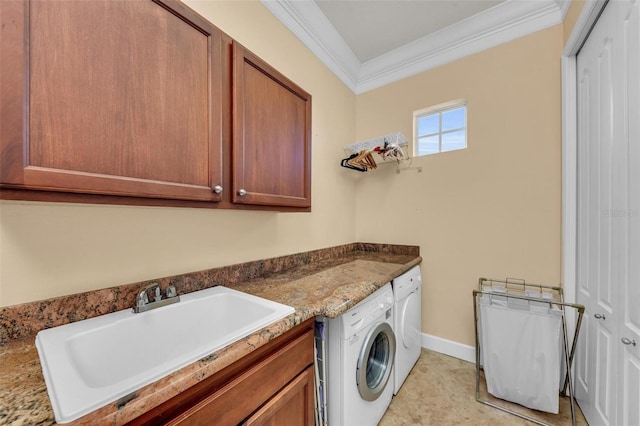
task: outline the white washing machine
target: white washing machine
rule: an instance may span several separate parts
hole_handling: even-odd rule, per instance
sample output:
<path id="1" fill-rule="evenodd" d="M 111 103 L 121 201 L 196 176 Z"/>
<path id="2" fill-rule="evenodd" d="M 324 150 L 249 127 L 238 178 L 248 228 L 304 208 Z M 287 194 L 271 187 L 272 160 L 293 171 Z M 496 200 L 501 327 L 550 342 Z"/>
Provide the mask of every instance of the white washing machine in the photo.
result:
<path id="1" fill-rule="evenodd" d="M 394 325 L 393 329 L 397 339 L 396 348 L 396 358 L 394 372 L 394 396 L 398 392 L 420 355 L 421 349 L 421 273 L 418 265 L 392 281 L 394 297 Z"/>
<path id="2" fill-rule="evenodd" d="M 320 333 L 316 323 L 316 345 L 320 339 L 325 347 L 318 350 L 318 365 L 324 367 L 324 372 L 319 371 L 322 400 L 327 402 L 323 412 L 318 423 L 332 426 L 375 426 L 383 416 L 391 401 L 393 394 L 393 376 L 392 372 L 395 353 L 396 339 L 392 329 L 393 315 L 393 294 L 390 282 L 339 317 L 332 319 L 324 318 L 320 319 Z"/>

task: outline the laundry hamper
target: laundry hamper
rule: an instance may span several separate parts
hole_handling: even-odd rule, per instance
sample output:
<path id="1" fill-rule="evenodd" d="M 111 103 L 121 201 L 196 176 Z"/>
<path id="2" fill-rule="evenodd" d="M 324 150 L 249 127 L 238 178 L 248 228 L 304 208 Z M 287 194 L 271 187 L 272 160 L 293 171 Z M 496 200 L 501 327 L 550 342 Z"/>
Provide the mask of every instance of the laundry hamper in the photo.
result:
<path id="1" fill-rule="evenodd" d="M 476 400 L 539 424 L 545 424 L 533 418 L 481 399 L 479 391 L 480 369 L 484 370 L 488 393 L 498 398 L 519 404 L 528 408 L 557 414 L 559 410 L 559 393 L 568 387 L 571 400 L 572 419 L 575 425 L 575 411 L 570 369 L 566 368 L 572 361 L 584 307 L 563 302 L 561 288 L 527 283 L 522 280 L 499 280 L 480 278 L 478 290 L 474 290 L 474 313 L 476 337 Z M 566 307 L 578 310 L 578 323 L 571 350 L 568 345 L 565 317 Z"/>

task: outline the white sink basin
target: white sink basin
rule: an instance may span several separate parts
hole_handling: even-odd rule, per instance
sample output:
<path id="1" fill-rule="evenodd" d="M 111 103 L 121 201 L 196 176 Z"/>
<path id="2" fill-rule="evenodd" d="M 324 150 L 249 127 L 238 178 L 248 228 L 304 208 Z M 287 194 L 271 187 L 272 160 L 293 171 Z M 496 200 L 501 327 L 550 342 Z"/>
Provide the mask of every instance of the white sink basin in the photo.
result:
<path id="1" fill-rule="evenodd" d="M 294 312 L 294 308 L 224 287 L 219 286 L 180 296 L 180 302 L 136 315 L 129 309 L 41 331 L 36 335 L 36 343 L 49 395 L 57 422 L 64 423 L 72 421 L 124 396 L 228 345 Z"/>

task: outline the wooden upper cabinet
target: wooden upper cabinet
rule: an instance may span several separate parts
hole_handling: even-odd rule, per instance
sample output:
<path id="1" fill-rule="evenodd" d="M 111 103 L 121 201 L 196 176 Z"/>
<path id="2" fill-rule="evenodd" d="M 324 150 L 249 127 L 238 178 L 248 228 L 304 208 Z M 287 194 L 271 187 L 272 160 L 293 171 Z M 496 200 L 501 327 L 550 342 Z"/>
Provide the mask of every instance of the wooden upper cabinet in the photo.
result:
<path id="1" fill-rule="evenodd" d="M 2 20 L 2 65 L 0 85 L 2 92 L 2 115 L 0 180 L 4 188 L 11 188 L 185 200 L 218 201 L 222 199 L 214 187 L 222 184 L 222 78 L 221 31 L 177 0 L 10 1 L 2 0 L 0 4 Z"/>
<path id="2" fill-rule="evenodd" d="M 311 204 L 310 163 L 311 115 L 311 96 L 262 60 L 234 41 L 233 46 L 233 88 L 232 101 L 233 105 L 232 144 L 233 159 L 232 184 L 232 202 L 259 205 L 309 208 Z"/>
<path id="3" fill-rule="evenodd" d="M 310 182 L 311 96 L 178 0 L 0 0 L 0 91 L 2 95 L 0 137 L 0 197 L 33 200 L 301 211 L 311 210 Z"/>

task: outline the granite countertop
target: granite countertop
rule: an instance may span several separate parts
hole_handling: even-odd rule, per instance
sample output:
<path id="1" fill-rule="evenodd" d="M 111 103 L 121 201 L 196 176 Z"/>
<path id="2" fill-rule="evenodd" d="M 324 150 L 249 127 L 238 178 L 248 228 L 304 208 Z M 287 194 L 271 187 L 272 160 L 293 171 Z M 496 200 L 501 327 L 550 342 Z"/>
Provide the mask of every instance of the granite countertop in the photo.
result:
<path id="1" fill-rule="evenodd" d="M 139 390 L 136 397 L 125 402 L 114 402 L 91 413 L 72 423 L 76 425 L 121 425 L 133 419 L 159 405 L 246 355 L 252 351 L 308 319 L 316 316 L 337 317 L 392 279 L 420 263 L 422 259 L 416 252 L 399 254 L 387 252 L 361 251 L 356 249 L 319 260 L 244 280 L 226 283 L 228 287 L 288 305 L 296 309 L 293 314 L 262 329 Z M 15 425 L 43 425 L 56 424 L 49 400 L 35 344 L 35 335 L 5 342 L 0 348 L 0 424 Z"/>

